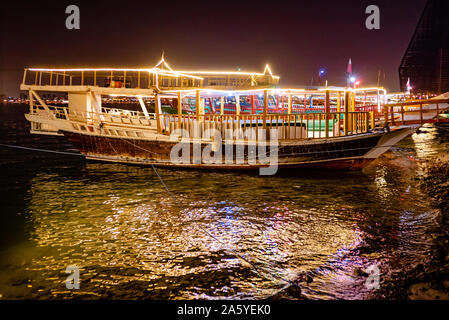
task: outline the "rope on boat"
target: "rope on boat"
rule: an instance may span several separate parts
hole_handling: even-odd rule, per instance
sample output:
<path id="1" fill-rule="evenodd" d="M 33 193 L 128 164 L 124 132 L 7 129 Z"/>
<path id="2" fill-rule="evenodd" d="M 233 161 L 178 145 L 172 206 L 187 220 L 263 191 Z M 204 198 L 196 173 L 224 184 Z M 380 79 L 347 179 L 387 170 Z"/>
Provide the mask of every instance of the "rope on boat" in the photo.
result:
<path id="1" fill-rule="evenodd" d="M 24 150 L 41 152 L 50 153 L 67 155 L 78 156 L 84 157 L 84 155 L 80 153 L 68 152 L 59 151 L 44 149 L 28 147 L 20 146 L 16 145 L 4 144 L 0 143 L 0 147 L 1 146 L 9 148 L 20 149 Z"/>

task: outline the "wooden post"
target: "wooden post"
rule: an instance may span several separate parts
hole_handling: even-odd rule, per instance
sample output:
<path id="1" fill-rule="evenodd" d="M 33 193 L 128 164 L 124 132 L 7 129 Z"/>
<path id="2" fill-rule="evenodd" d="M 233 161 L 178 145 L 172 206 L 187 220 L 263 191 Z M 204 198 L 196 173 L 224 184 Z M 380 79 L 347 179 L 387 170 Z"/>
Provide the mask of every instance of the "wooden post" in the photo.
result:
<path id="1" fill-rule="evenodd" d="M 289 116 L 292 112 L 292 96 L 290 92 L 288 95 L 288 114 Z"/>
<path id="2" fill-rule="evenodd" d="M 351 107 L 352 105 L 351 111 L 353 112 L 352 117 L 353 121 L 352 122 L 351 132 L 355 129 L 357 129 L 357 114 L 355 113 L 356 111 L 356 94 L 354 90 L 351 95 Z"/>
<path id="3" fill-rule="evenodd" d="M 405 106 L 401 105 L 401 117 L 402 123 L 404 126 L 404 107 Z"/>
<path id="4" fill-rule="evenodd" d="M 157 127 L 157 131 L 158 133 L 162 133 L 162 127 L 161 118 L 162 120 L 161 111 L 161 103 L 160 99 L 159 94 L 156 93 L 155 96 L 155 108 Z"/>
<path id="5" fill-rule="evenodd" d="M 285 114 L 285 105 L 284 101 L 285 99 L 285 95 L 282 95 L 281 101 L 282 113 L 283 114 Z"/>
<path id="6" fill-rule="evenodd" d="M 338 113 L 341 112 L 341 93 L 339 90 L 337 93 L 337 111 Z"/>
<path id="7" fill-rule="evenodd" d="M 52 84 L 53 72 L 50 71 L 50 87 Z"/>
<path id="8" fill-rule="evenodd" d="M 264 94 L 263 115 L 263 128 L 266 129 L 266 120 L 268 112 L 268 90 L 264 90 Z"/>
<path id="9" fill-rule="evenodd" d="M 236 115 L 240 115 L 240 96 L 238 95 L 235 96 L 236 102 Z"/>
<path id="10" fill-rule="evenodd" d="M 394 110 L 394 106 L 391 106 L 391 117 L 392 125 L 395 126 L 396 124 L 395 125 Z"/>
<path id="11" fill-rule="evenodd" d="M 350 92 L 346 90 L 345 95 L 344 106 L 345 110 L 344 117 L 344 134 L 345 136 L 348 135 L 349 116 L 349 105 Z"/>
<path id="12" fill-rule="evenodd" d="M 342 95 L 341 91 L 338 91 L 337 94 L 337 112 L 336 116 L 337 122 L 338 130 L 340 130 L 341 123 L 341 119 L 342 105 Z M 339 137 L 340 135 L 340 131 L 338 133 Z"/>
<path id="13" fill-rule="evenodd" d="M 371 127 L 374 131 L 375 125 L 375 114 L 373 110 L 371 113 L 370 111 L 371 123 Z"/>
<path id="14" fill-rule="evenodd" d="M 26 67 L 24 70 L 23 81 L 22 79 L 22 84 L 25 84 L 26 82 L 26 78 L 28 70 Z"/>
<path id="15" fill-rule="evenodd" d="M 377 96 L 376 100 L 377 104 L 377 112 L 380 113 L 380 98 L 379 89 L 377 89 Z"/>
<path id="16" fill-rule="evenodd" d="M 366 134 L 369 130 L 369 112 L 365 112 L 364 123 L 364 131 Z"/>
<path id="17" fill-rule="evenodd" d="M 138 71 L 138 75 L 137 79 L 138 77 L 138 82 L 137 87 L 140 88 L 140 71 Z"/>
<path id="18" fill-rule="evenodd" d="M 97 82 L 96 81 L 96 69 L 94 72 L 94 85 L 95 87 Z"/>
<path id="19" fill-rule="evenodd" d="M 142 97 L 138 96 L 140 97 L 137 97 L 138 100 L 140 104 L 145 117 L 148 118 L 149 118 L 149 115 L 145 104 Z"/>
<path id="20" fill-rule="evenodd" d="M 33 91 L 29 90 L 29 100 L 30 112 L 31 114 L 34 113 L 34 101 L 33 97 L 32 92 Z"/>
<path id="21" fill-rule="evenodd" d="M 200 90 L 196 90 L 196 109 L 197 121 L 199 118 L 200 113 L 201 115 L 200 111 L 201 107 L 200 105 L 201 101 L 200 94 Z"/>
<path id="22" fill-rule="evenodd" d="M 181 92 L 178 92 L 178 117 L 179 129 L 181 129 L 182 123 L 182 99 Z"/>
<path id="23" fill-rule="evenodd" d="M 221 96 L 220 99 L 220 114 L 223 115 L 224 115 L 224 101 L 225 103 L 224 98 L 224 96 Z"/>
<path id="24" fill-rule="evenodd" d="M 352 91 L 351 98 L 351 111 L 354 112 L 356 111 L 356 95 L 355 90 L 353 93 Z"/>
<path id="25" fill-rule="evenodd" d="M 252 95 L 250 96 L 251 104 L 251 114 L 255 114 L 255 102 L 254 95 Z"/>
<path id="26" fill-rule="evenodd" d="M 385 106 L 384 104 L 384 120 L 385 124 L 383 125 L 388 126 L 388 116 L 389 118 L 388 106 Z"/>
<path id="27" fill-rule="evenodd" d="M 123 84 L 122 87 L 125 88 L 126 88 L 126 71 L 125 69 L 124 74 Z"/>
<path id="28" fill-rule="evenodd" d="M 84 85 L 84 71 L 81 71 L 81 85 Z"/>
<path id="29" fill-rule="evenodd" d="M 327 90 L 325 96 L 325 137 L 328 138 L 329 136 L 329 127 L 330 109 L 330 94 L 329 90 Z"/>
<path id="30" fill-rule="evenodd" d="M 31 90 L 30 91 L 30 92 L 33 97 L 33 94 L 41 106 L 45 109 L 50 118 L 54 119 L 55 118 L 56 118 L 55 114 L 51 112 L 49 108 L 46 104 L 35 91 Z"/>

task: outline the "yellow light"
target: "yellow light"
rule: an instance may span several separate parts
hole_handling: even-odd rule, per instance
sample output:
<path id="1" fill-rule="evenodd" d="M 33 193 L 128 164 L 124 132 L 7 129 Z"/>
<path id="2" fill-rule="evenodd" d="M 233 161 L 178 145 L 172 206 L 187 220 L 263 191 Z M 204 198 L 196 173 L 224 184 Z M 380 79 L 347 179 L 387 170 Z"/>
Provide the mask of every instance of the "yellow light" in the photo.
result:
<path id="1" fill-rule="evenodd" d="M 353 91 L 378 91 L 376 90 L 382 91 L 386 93 L 386 89 L 385 89 L 381 87 L 368 87 L 366 88 L 362 88 L 350 89 Z"/>
<path id="2" fill-rule="evenodd" d="M 230 71 L 216 71 L 210 70 L 208 71 L 177 71 L 189 74 L 194 74 L 213 75 L 236 75 L 259 76 L 263 76 L 267 74 L 263 73 L 250 72 Z M 271 71 L 270 70 L 270 74 L 273 78 L 278 79 L 280 79 L 280 76 L 278 76 L 272 75 Z"/>
<path id="3" fill-rule="evenodd" d="M 216 93 L 216 94 L 229 95 L 233 96 L 234 95 L 245 95 L 245 94 L 249 95 L 253 94 L 256 95 L 267 90 L 272 94 L 281 94 L 283 95 L 287 93 L 303 93 L 306 91 L 303 89 L 282 89 L 262 88 L 258 89 L 236 90 L 225 90 L 206 88 L 201 89 L 169 90 L 164 90 L 160 92 L 167 94 L 172 93 L 194 94 L 198 91 L 200 91 L 200 94 L 203 93 L 210 95 Z"/>
<path id="4" fill-rule="evenodd" d="M 203 80 L 203 78 L 201 77 L 185 74 L 169 70 L 162 70 L 158 68 L 154 68 L 148 69 L 149 68 L 135 69 L 113 68 L 74 68 L 66 69 L 44 68 L 28 68 L 27 70 L 31 71 L 42 72 L 92 72 L 96 71 L 111 72 L 145 72 L 157 74 L 161 74 L 166 76 L 175 77 L 179 77 L 179 76 L 196 79 Z"/>
<path id="5" fill-rule="evenodd" d="M 263 74 L 265 75 L 267 71 L 268 71 L 271 76 L 273 76 L 273 74 L 268 64 L 267 64 L 264 70 L 264 73 Z"/>

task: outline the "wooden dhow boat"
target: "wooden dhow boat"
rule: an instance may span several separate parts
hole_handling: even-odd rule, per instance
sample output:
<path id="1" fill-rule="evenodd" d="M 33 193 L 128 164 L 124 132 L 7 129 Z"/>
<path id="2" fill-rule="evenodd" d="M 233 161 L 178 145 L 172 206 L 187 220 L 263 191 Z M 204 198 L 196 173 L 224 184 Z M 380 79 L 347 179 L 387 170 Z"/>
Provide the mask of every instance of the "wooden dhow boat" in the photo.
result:
<path id="1" fill-rule="evenodd" d="M 437 116 L 448 107 L 449 98 L 408 104 L 385 105 L 386 90 L 381 88 L 320 87 L 299 89 L 279 88 L 279 76 L 274 75 L 267 64 L 264 72 L 174 71 L 163 58 L 154 68 L 130 69 L 105 68 L 63 69 L 25 69 L 21 90 L 29 91 L 30 111 L 25 117 L 31 122 L 31 134 L 64 135 L 87 159 L 106 161 L 180 168 L 243 170 L 270 168 L 297 168 L 312 167 L 346 169 L 361 169 L 426 122 L 448 121 Z M 67 95 L 68 106 L 52 106 L 40 95 L 49 92 Z M 139 109 L 106 107 L 110 99 L 135 104 Z"/>

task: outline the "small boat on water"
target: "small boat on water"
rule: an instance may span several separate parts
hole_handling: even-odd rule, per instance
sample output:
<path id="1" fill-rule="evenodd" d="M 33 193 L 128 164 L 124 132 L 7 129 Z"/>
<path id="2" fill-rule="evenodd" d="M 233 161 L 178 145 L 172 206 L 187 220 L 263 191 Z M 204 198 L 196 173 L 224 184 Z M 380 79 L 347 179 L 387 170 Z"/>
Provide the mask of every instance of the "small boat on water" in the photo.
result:
<path id="1" fill-rule="evenodd" d="M 262 73 L 234 71 L 174 71 L 163 58 L 155 67 L 143 69 L 92 68 L 76 69 L 25 69 L 21 90 L 29 91 L 30 113 L 25 116 L 31 123 L 31 132 L 37 134 L 64 135 L 87 159 L 180 168 L 243 170 L 275 168 L 299 168 L 312 167 L 346 169 L 361 169 L 426 122 L 447 121 L 437 116 L 448 108 L 449 98 L 393 105 L 385 104 L 386 89 L 380 88 L 321 87 L 298 89 L 279 87 L 279 76 L 274 75 L 268 65 Z M 43 92 L 67 94 L 68 106 L 49 105 L 39 96 Z M 104 107 L 104 100 L 116 98 L 124 99 L 140 107 L 140 111 Z"/>

